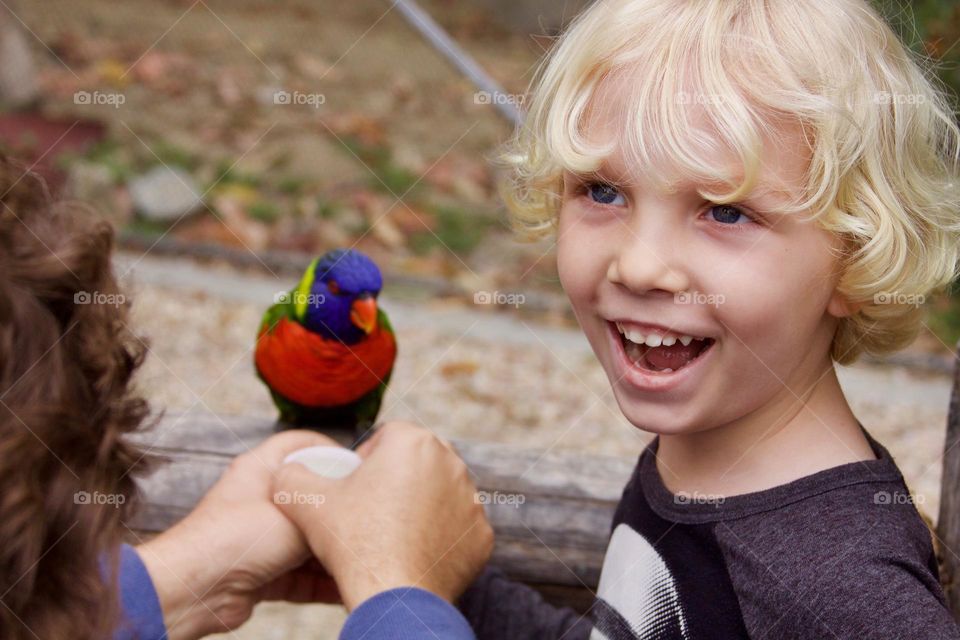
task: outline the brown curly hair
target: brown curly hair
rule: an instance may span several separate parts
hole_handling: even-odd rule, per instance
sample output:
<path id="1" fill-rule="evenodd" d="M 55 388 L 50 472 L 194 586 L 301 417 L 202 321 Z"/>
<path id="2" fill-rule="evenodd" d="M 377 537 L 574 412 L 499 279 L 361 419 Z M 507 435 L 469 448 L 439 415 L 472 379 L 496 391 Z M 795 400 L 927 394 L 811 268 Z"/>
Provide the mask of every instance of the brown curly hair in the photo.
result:
<path id="1" fill-rule="evenodd" d="M 128 303 L 120 291 L 111 267 L 112 227 L 80 204 L 53 201 L 42 179 L 0 153 L 0 487 L 0 637 L 10 640 L 33 638 L 108 638 L 117 619 L 116 566 L 122 526 L 138 500 L 135 478 L 155 462 L 124 437 L 143 428 L 150 409 L 145 400 L 129 393 L 131 377 L 144 359 L 147 345 L 127 328 Z"/>

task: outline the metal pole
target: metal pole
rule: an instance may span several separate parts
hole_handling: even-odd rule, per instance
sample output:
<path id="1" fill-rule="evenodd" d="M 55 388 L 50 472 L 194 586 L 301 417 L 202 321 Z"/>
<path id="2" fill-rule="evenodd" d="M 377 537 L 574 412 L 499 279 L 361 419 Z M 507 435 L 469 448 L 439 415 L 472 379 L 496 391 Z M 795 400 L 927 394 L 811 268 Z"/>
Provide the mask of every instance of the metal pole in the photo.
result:
<path id="1" fill-rule="evenodd" d="M 466 52 L 413 0 L 394 0 L 396 6 L 408 22 L 423 35 L 436 50 L 472 81 L 477 88 L 488 95 L 490 103 L 516 127 L 522 120 L 522 113 L 494 79 L 489 76 L 470 55 Z"/>

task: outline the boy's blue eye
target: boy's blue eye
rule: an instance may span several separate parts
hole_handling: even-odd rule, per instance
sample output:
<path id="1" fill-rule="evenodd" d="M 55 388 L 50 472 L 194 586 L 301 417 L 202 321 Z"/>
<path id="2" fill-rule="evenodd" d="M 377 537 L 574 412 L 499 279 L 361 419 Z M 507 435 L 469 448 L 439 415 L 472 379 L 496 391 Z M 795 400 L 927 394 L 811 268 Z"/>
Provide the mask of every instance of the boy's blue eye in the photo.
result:
<path id="1" fill-rule="evenodd" d="M 731 205 L 720 204 L 711 206 L 709 211 L 715 221 L 724 224 L 736 225 L 745 222 L 750 222 L 751 218 L 741 210 Z"/>
<path id="2" fill-rule="evenodd" d="M 599 204 L 610 205 L 621 205 L 625 204 L 625 198 L 616 187 L 605 183 L 591 183 L 587 185 L 587 192 L 590 198 L 595 202 Z"/>

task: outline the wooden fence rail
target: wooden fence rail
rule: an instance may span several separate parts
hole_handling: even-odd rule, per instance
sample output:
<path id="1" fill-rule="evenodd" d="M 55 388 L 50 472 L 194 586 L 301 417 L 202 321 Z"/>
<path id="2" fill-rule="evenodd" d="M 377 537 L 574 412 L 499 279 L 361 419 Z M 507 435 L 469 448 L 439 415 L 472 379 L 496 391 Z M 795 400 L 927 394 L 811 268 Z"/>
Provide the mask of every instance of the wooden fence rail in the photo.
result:
<path id="1" fill-rule="evenodd" d="M 594 455 L 547 452 L 510 445 L 454 440 L 454 446 L 470 467 L 479 490 L 491 497 L 486 508 L 497 537 L 491 563 L 504 569 L 507 574 L 540 590 L 551 602 L 570 605 L 583 612 L 589 607 L 598 582 L 613 513 L 636 460 Z M 140 437 L 141 442 L 170 461 L 141 483 L 145 503 L 132 524 L 133 529 L 149 533 L 164 531 L 187 514 L 220 476 L 232 458 L 251 449 L 274 432 L 273 422 L 264 418 L 167 413 L 154 430 Z M 946 596 L 955 617 L 960 621 L 960 462 L 960 365 L 955 368 L 945 439 L 940 504 L 937 528 Z M 960 342 L 956 348 L 960 362 Z"/>
<path id="2" fill-rule="evenodd" d="M 454 446 L 472 470 L 478 489 L 491 497 L 486 508 L 497 537 L 492 562 L 513 577 L 539 589 L 552 602 L 571 605 L 583 612 L 589 605 L 598 582 L 615 506 L 634 466 L 635 460 L 593 455 L 552 453 L 509 445 L 454 440 Z M 134 530 L 153 533 L 163 531 L 187 514 L 214 483 L 232 458 L 251 449 L 273 432 L 273 422 L 260 418 L 173 413 L 165 415 L 155 430 L 141 437 L 141 442 L 169 460 L 141 484 L 144 495 L 143 507 L 131 525 Z"/>

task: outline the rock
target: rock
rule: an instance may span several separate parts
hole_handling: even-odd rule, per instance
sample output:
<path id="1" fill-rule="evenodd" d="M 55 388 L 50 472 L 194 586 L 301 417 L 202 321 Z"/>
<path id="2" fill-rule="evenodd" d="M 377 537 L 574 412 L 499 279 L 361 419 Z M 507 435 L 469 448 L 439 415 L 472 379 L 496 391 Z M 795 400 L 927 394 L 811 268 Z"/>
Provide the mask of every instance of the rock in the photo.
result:
<path id="1" fill-rule="evenodd" d="M 28 40 L 19 23 L 14 19 L 12 11 L 4 11 L 0 19 L 0 55 L 5 63 L 0 68 L 0 100 L 9 107 L 23 107 L 34 101 L 38 95 L 38 89 L 36 68 Z"/>
<path id="2" fill-rule="evenodd" d="M 200 192 L 192 176 L 182 169 L 159 165 L 133 180 L 128 184 L 135 210 L 146 219 L 161 222 L 171 222 L 181 217 L 198 211 L 202 205 Z"/>

